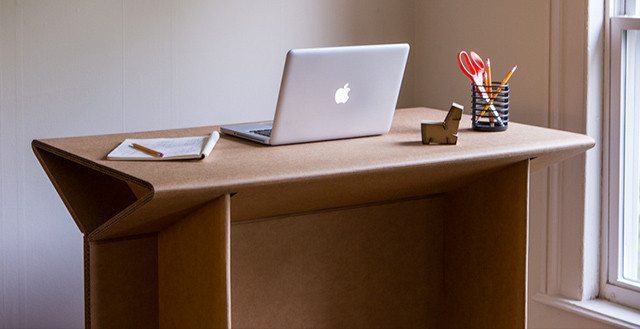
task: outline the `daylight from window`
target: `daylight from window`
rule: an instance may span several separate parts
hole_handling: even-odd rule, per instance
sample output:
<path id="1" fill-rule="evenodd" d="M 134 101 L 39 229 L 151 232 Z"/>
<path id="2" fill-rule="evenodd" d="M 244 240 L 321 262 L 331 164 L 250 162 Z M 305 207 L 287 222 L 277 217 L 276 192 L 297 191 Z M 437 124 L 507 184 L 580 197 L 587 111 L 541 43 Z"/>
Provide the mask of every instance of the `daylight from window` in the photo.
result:
<path id="1" fill-rule="evenodd" d="M 605 226 L 607 240 L 603 247 L 603 257 L 607 266 L 603 267 L 600 296 L 612 302 L 640 310 L 640 17 L 638 9 L 639 0 L 612 0 L 609 47 L 610 58 L 609 86 L 609 124 L 610 133 L 606 146 L 611 147 L 604 153 L 608 160 L 608 194 L 605 198 L 607 219 Z"/>
<path id="2" fill-rule="evenodd" d="M 625 191 L 622 232 L 622 275 L 624 279 L 629 280 L 640 286 L 640 165 L 640 135 L 639 131 L 640 111 L 640 30 L 627 30 L 626 35 L 626 50 L 623 50 L 623 64 L 625 68 L 622 72 L 622 100 L 621 104 L 624 108 L 625 116 L 624 171 L 624 187 Z"/>

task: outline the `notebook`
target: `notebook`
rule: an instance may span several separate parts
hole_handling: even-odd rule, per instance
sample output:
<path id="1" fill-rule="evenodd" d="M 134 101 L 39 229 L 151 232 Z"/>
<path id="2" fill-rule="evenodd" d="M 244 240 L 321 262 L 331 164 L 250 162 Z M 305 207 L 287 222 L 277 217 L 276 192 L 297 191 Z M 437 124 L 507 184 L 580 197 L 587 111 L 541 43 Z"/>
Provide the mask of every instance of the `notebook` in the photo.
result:
<path id="1" fill-rule="evenodd" d="M 156 161 L 173 160 L 202 159 L 206 158 L 212 151 L 220 136 L 218 132 L 214 131 L 210 136 L 198 136 L 174 138 L 136 139 L 126 139 L 107 155 L 107 160 L 138 160 L 142 161 L 147 160 Z M 162 153 L 161 157 L 150 154 L 133 147 L 133 144 L 137 144 L 149 149 Z"/>

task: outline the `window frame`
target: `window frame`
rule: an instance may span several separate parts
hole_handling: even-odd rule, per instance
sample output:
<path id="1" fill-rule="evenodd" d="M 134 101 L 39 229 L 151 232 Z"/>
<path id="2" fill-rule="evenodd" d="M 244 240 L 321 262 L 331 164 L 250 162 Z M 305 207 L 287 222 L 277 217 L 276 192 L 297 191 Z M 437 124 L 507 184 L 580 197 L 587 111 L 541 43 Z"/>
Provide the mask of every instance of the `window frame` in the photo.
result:
<path id="1" fill-rule="evenodd" d="M 605 153 L 606 161 L 608 169 L 605 173 L 606 181 L 606 193 L 604 198 L 605 210 L 603 221 L 603 265 L 601 269 L 601 287 L 600 297 L 609 301 L 638 309 L 640 309 L 640 287 L 618 274 L 622 267 L 619 261 L 622 252 L 620 234 L 622 219 L 621 213 L 623 201 L 621 192 L 623 187 L 620 179 L 623 170 L 622 161 L 624 141 L 622 132 L 624 131 L 623 118 L 624 114 L 621 110 L 622 95 L 623 87 L 621 66 L 623 62 L 625 53 L 623 38 L 627 30 L 640 30 L 640 17 L 634 17 L 617 15 L 610 18 L 609 51 L 609 81 L 608 88 L 609 102 L 608 129 L 609 133 L 608 148 Z M 614 13 L 635 12 L 636 1 L 620 0 Z"/>

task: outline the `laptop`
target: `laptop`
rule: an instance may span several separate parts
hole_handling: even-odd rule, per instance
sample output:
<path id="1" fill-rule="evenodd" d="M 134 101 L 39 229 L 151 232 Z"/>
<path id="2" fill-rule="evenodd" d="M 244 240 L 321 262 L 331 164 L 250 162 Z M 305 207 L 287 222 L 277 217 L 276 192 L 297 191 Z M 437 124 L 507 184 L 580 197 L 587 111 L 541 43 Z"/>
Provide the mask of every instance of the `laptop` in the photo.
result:
<path id="1" fill-rule="evenodd" d="M 221 126 L 221 132 L 267 145 L 280 145 L 386 134 L 390 129 L 397 102 L 410 48 L 408 44 L 375 45 L 300 49 L 290 50 L 287 54 L 273 121 L 227 125 Z"/>

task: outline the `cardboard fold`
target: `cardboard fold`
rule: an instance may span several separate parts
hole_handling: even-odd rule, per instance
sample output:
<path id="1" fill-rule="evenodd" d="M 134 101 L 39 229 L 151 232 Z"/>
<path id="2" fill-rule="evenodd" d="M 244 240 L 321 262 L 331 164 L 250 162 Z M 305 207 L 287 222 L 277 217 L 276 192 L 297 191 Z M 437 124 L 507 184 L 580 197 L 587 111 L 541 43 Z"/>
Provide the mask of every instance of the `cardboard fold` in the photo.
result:
<path id="1" fill-rule="evenodd" d="M 78 161 L 77 157 L 52 149 L 45 144 L 34 140 L 32 147 L 38 159 L 76 223 L 82 233 L 88 234 L 118 214 L 143 203 L 152 198 L 153 190 L 151 185 L 143 181 L 101 168 L 95 164 Z"/>

